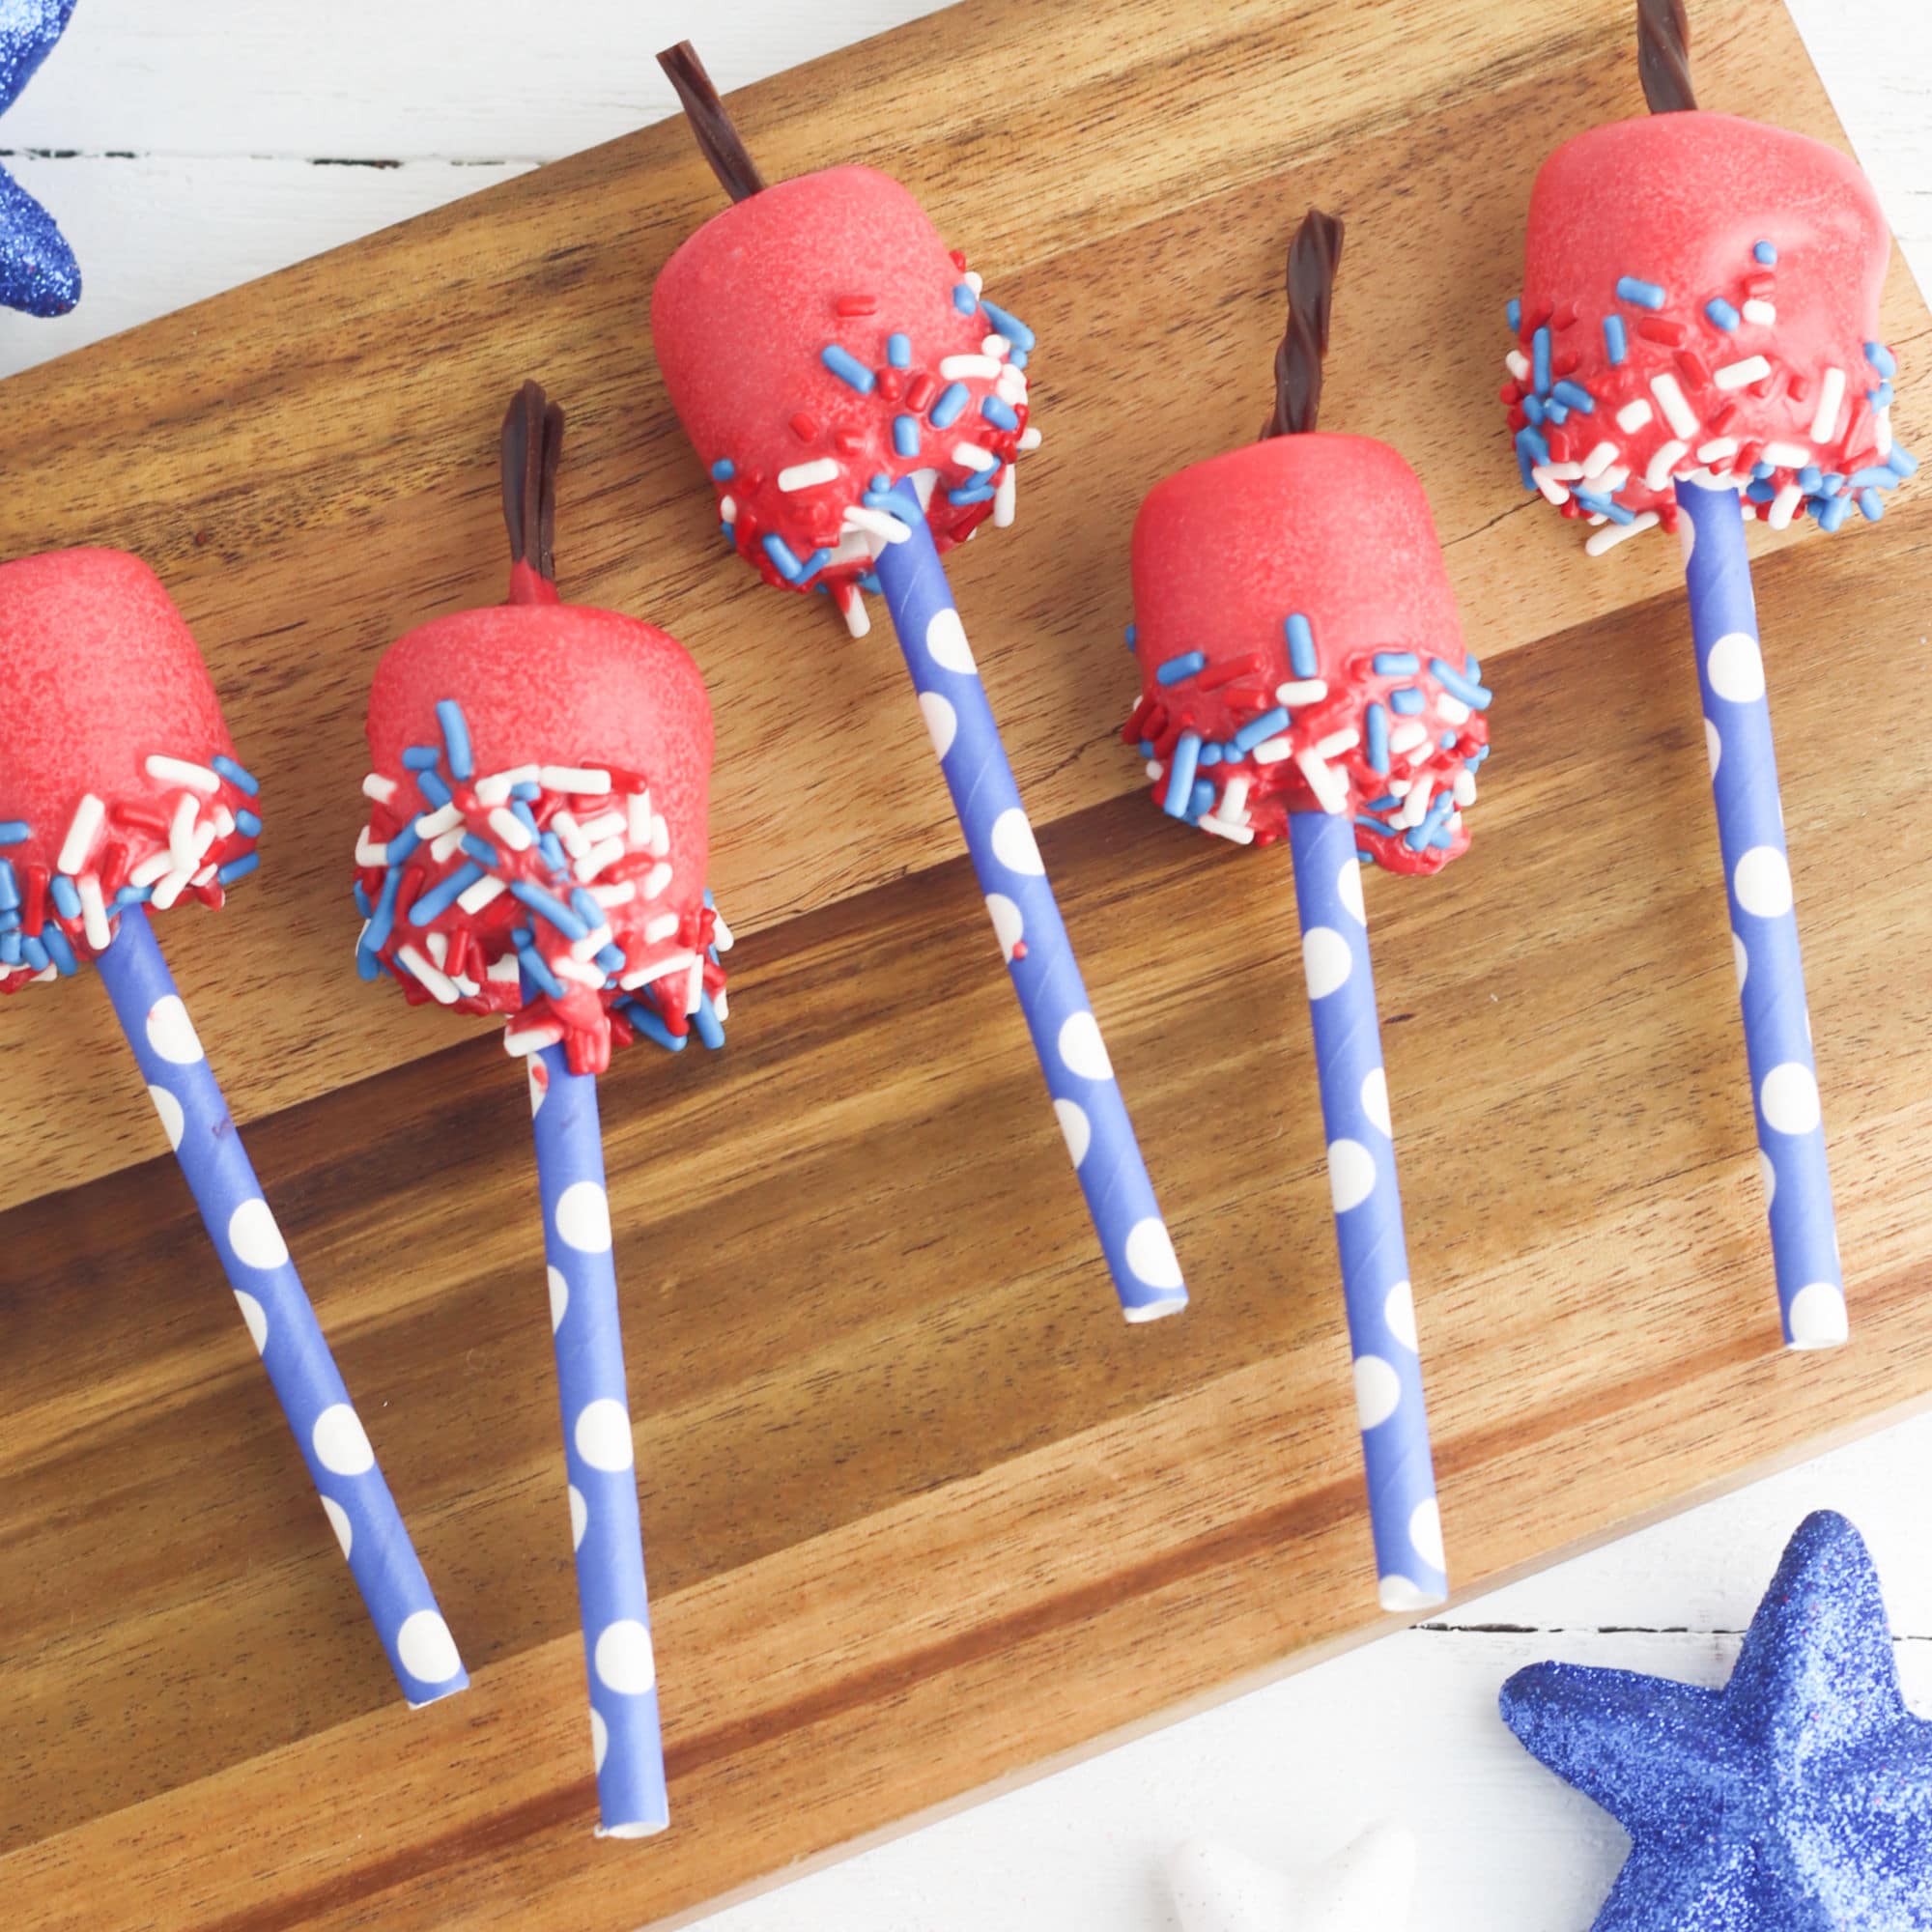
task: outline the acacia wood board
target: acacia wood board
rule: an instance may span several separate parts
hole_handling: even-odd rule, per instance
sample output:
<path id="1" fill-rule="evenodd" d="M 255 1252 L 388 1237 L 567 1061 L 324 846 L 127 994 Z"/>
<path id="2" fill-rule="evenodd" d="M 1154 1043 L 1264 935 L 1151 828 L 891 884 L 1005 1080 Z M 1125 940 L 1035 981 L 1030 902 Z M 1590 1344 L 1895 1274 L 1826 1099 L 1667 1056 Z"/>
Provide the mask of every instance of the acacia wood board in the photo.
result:
<path id="1" fill-rule="evenodd" d="M 1287 856 L 1214 850 L 1160 819 L 1114 729 L 1136 689 L 1122 644 L 1131 511 L 1158 475 L 1251 436 L 1266 409 L 1286 236 L 1311 200 L 1350 217 L 1324 404 L 1327 423 L 1397 441 L 1429 487 L 1468 634 L 1498 693 L 1472 852 L 1435 881 L 1367 880 L 1452 1572 L 1468 1592 L 1924 1402 L 1931 1393 L 1932 912 L 1899 667 L 1918 658 L 1932 570 L 1922 490 L 1853 538 L 1752 536 L 1855 1333 L 1841 1352 L 1781 1352 L 1677 548 L 1658 538 L 1587 560 L 1571 526 L 1520 497 L 1495 395 L 1533 165 L 1566 134 L 1638 107 L 1625 0 L 1240 0 L 1214 8 L 976 0 L 735 97 L 737 118 L 771 177 L 858 156 L 903 178 L 1042 340 L 1020 524 L 954 554 L 953 580 L 1197 1300 L 1179 1321 L 1122 1325 L 890 639 L 849 642 L 820 600 L 781 598 L 727 556 L 649 356 L 650 280 L 718 196 L 681 124 L 667 122 L 1 384 L 0 554 L 102 540 L 147 554 L 195 624 L 265 802 L 264 866 L 218 919 L 185 911 L 158 927 L 474 1679 L 464 1696 L 404 1710 L 97 987 L 0 1002 L 10 1128 L 0 1179 L 0 1882 L 19 1926 L 625 1928 L 674 1916 L 861 1835 L 1378 1629 Z M 566 594 L 654 616 L 694 648 L 720 714 L 713 882 L 740 935 L 724 1054 L 626 1053 L 602 1085 L 675 1816 L 647 1845 L 598 1843 L 525 1088 L 493 1037 L 361 985 L 350 968 L 363 698 L 380 649 L 415 620 L 502 594 L 493 435 L 509 388 L 531 374 L 571 410 L 558 544 Z M 1706 0 L 1695 57 L 1705 102 L 1843 140 L 1787 17 L 1751 0 Z M 1932 329 L 1898 264 L 1883 319 L 1909 385 Z"/>

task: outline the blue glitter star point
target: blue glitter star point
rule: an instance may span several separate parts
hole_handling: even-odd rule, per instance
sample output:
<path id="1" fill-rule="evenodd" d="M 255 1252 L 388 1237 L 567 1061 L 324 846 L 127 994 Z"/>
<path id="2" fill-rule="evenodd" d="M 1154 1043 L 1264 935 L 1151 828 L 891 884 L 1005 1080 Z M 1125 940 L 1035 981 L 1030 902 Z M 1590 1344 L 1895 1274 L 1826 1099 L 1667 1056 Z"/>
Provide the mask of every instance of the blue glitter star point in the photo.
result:
<path id="1" fill-rule="evenodd" d="M 75 306 L 80 295 L 80 272 L 72 251 L 48 212 L 0 166 L 0 305 L 46 318 L 62 315 Z M 67 27 L 77 0 L 0 0 L 0 114 L 10 107 Z"/>
<path id="2" fill-rule="evenodd" d="M 1840 1515 L 1819 1511 L 1799 1526 L 1749 1629 L 1728 1685 L 1721 1691 L 1621 1671 L 1545 1662 L 1515 1674 L 1500 1693 L 1501 1716 L 1531 1754 L 1613 1815 L 1631 1834 L 1634 1846 L 1592 1932 L 1932 1932 L 1932 1724 L 1912 1716 L 1902 1698 L 1877 1574 L 1858 1530 Z"/>

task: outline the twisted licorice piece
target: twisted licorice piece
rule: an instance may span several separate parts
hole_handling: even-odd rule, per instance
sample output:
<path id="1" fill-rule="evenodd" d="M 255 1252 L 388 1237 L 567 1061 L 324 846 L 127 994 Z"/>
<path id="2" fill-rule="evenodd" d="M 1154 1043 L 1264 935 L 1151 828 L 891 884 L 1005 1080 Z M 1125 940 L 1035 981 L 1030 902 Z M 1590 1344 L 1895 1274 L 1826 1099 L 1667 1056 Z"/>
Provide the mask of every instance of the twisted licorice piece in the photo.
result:
<path id="1" fill-rule="evenodd" d="M 1690 71 L 1688 45 L 1689 38 L 1685 0 L 1638 0 L 1637 11 L 1639 73 L 1647 104 L 1652 114 L 1695 110 L 1697 105 Z"/>
<path id="2" fill-rule="evenodd" d="M 1344 227 L 1342 219 L 1311 208 L 1297 230 L 1288 255 L 1286 285 L 1290 308 L 1289 324 L 1275 356 L 1276 397 L 1274 411 L 1262 432 L 1264 438 L 1315 431 L 1321 392 L 1321 359 L 1327 348 L 1334 277 L 1342 250 Z"/>
<path id="3" fill-rule="evenodd" d="M 541 385 L 527 381 L 509 406 L 501 431 L 501 476 L 504 511 L 513 563 L 527 562 L 545 582 L 555 582 L 554 554 L 555 489 L 565 420 L 561 406 L 549 402 Z"/>
<path id="4" fill-rule="evenodd" d="M 720 96 L 692 44 L 687 40 L 658 54 L 659 64 L 676 90 L 696 142 L 722 185 L 734 202 L 743 201 L 767 185 L 724 109 Z"/>

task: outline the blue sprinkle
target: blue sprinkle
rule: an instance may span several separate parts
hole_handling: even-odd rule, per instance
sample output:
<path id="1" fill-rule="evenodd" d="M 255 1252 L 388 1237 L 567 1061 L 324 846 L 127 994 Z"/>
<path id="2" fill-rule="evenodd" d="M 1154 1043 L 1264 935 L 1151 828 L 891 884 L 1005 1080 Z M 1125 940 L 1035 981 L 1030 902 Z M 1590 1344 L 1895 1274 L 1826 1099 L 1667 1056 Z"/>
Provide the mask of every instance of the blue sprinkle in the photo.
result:
<path id="1" fill-rule="evenodd" d="M 1415 675 L 1420 669 L 1421 662 L 1417 654 L 1410 652 L 1377 652 L 1372 661 L 1374 673 L 1378 676 L 1403 677 Z"/>
<path id="2" fill-rule="evenodd" d="M 1861 514 L 1867 521 L 1874 522 L 1881 520 L 1885 512 L 1884 498 L 1876 489 L 1866 488 L 1857 494 L 1857 503 Z"/>
<path id="3" fill-rule="evenodd" d="M 365 943 L 358 942 L 355 956 L 355 961 L 358 977 L 367 981 L 373 981 L 382 978 L 383 966 L 378 954 L 368 949 Z"/>
<path id="4" fill-rule="evenodd" d="M 955 505 L 962 505 L 990 500 L 997 493 L 997 481 L 982 481 L 961 486 L 947 493 L 949 502 Z"/>
<path id="5" fill-rule="evenodd" d="M 1464 759 L 1464 766 L 1473 773 L 1489 757 L 1492 747 L 1486 745 Z M 1475 661 L 1470 658 L 1467 662 L 1469 670 L 1474 673 L 1476 668 Z"/>
<path id="6" fill-rule="evenodd" d="M 539 836 L 537 843 L 540 856 L 553 873 L 560 874 L 567 873 L 569 869 L 568 858 L 559 837 L 554 833 L 546 831 Z"/>
<path id="7" fill-rule="evenodd" d="M 961 313 L 969 316 L 975 313 L 980 305 L 980 299 L 969 284 L 962 282 L 954 285 L 952 293 L 954 306 Z"/>
<path id="8" fill-rule="evenodd" d="M 510 891 L 514 896 L 551 923 L 570 941 L 585 938 L 590 930 L 571 908 L 541 887 L 524 879 L 511 882 Z"/>
<path id="9" fill-rule="evenodd" d="M 564 989 L 533 944 L 518 950 L 517 956 L 522 973 L 551 998 L 560 998 Z"/>
<path id="10" fill-rule="evenodd" d="M 69 875 L 56 873 L 50 881 L 51 895 L 58 911 L 63 918 L 73 920 L 81 917 L 81 902 L 73 880 Z"/>
<path id="11" fill-rule="evenodd" d="M 12 913 L 20 906 L 16 878 L 11 862 L 0 861 L 0 912 Z"/>
<path id="12" fill-rule="evenodd" d="M 963 382 L 952 382 L 942 391 L 932 405 L 928 414 L 932 426 L 937 429 L 946 429 L 960 415 L 970 399 L 970 393 Z"/>
<path id="13" fill-rule="evenodd" d="M 380 952 L 392 932 L 395 906 L 403 876 L 400 867 L 391 867 L 386 874 L 363 942 L 371 952 Z"/>
<path id="14" fill-rule="evenodd" d="M 1402 801 L 1391 793 L 1368 802 L 1365 810 L 1371 812 L 1378 812 L 1392 810 L 1399 807 Z"/>
<path id="15" fill-rule="evenodd" d="M 1130 622 L 1125 626 L 1123 636 L 1126 648 L 1131 652 L 1136 648 L 1137 639 L 1137 624 Z"/>
<path id="16" fill-rule="evenodd" d="M 1521 321 L 1521 307 L 1520 299 L 1512 298 L 1506 303 L 1506 323 L 1512 333 L 1520 333 Z"/>
<path id="17" fill-rule="evenodd" d="M 1760 479 L 1749 484 L 1744 493 L 1748 499 L 1760 503 L 1769 503 L 1774 500 L 1776 493 L 1773 483 Z"/>
<path id="18" fill-rule="evenodd" d="M 132 904 L 146 904 L 153 898 L 153 888 L 149 886 L 134 887 L 130 885 L 124 885 L 115 895 L 112 908 L 117 911 Z"/>
<path id="19" fill-rule="evenodd" d="M 1552 398 L 1544 407 L 1544 419 L 1551 425 L 1560 426 L 1567 421 L 1570 412 L 1568 407 Z"/>
<path id="20" fill-rule="evenodd" d="M 1817 465 L 1811 464 L 1801 469 L 1796 479 L 1801 489 L 1808 496 L 1816 495 L 1820 492 L 1823 481 L 1823 473 Z"/>
<path id="21" fill-rule="evenodd" d="M 831 559 L 832 552 L 829 548 L 821 548 L 814 551 L 801 565 L 801 582 L 808 581 L 819 571 Z"/>
<path id="22" fill-rule="evenodd" d="M 612 943 L 600 949 L 594 956 L 597 964 L 609 975 L 614 975 L 622 971 L 628 963 L 627 958 L 622 950 Z"/>
<path id="23" fill-rule="evenodd" d="M 1741 319 L 1739 312 L 1726 300 L 1721 298 L 1713 298 L 1705 304 L 1705 314 L 1714 326 L 1727 332 L 1734 332 L 1740 325 Z"/>
<path id="24" fill-rule="evenodd" d="M 1881 383 L 1877 387 L 1867 392 L 1867 399 L 1875 410 L 1882 410 L 1890 407 L 1894 399 L 1892 386 L 1889 381 Z"/>
<path id="25" fill-rule="evenodd" d="M 1493 694 L 1479 683 L 1465 670 L 1461 670 L 1440 658 L 1431 658 L 1430 669 L 1441 685 L 1452 696 L 1474 710 L 1487 710 L 1492 702 Z M 1470 660 L 1470 668 L 1475 668 Z"/>
<path id="26" fill-rule="evenodd" d="M 1663 308 L 1666 298 L 1665 292 L 1662 286 L 1627 275 L 1618 279 L 1615 292 L 1619 299 L 1655 311 Z"/>
<path id="27" fill-rule="evenodd" d="M 1288 615 L 1285 625 L 1292 668 L 1298 679 L 1315 678 L 1319 671 L 1319 664 L 1309 620 L 1304 614 L 1297 612 Z"/>
<path id="28" fill-rule="evenodd" d="M 50 963 L 46 950 L 42 938 L 22 934 L 19 943 L 26 964 L 36 972 L 44 970 Z"/>
<path id="29" fill-rule="evenodd" d="M 1868 342 L 1863 345 L 1865 357 L 1883 379 L 1889 379 L 1895 376 L 1897 369 L 1896 358 L 1888 347 L 1876 342 Z"/>
<path id="30" fill-rule="evenodd" d="M 1855 490 L 1869 489 L 1889 490 L 1898 486 L 1899 474 L 1887 464 L 1867 467 L 1853 472 L 1849 479 L 1850 486 Z"/>
<path id="31" fill-rule="evenodd" d="M 533 803 L 542 797 L 542 785 L 536 781 L 523 781 L 511 786 L 509 795 L 512 800 Z"/>
<path id="32" fill-rule="evenodd" d="M 16 967 L 21 963 L 22 950 L 22 936 L 16 931 L 10 930 L 0 934 L 0 966 Z"/>
<path id="33" fill-rule="evenodd" d="M 40 940 L 48 958 L 62 977 L 71 977 L 78 972 L 78 963 L 65 933 L 56 925 L 49 923 L 43 927 Z"/>
<path id="34" fill-rule="evenodd" d="M 249 797 L 259 794 L 259 782 L 253 775 L 236 761 L 224 754 L 216 753 L 210 761 L 212 769 Z"/>
<path id="35" fill-rule="evenodd" d="M 1548 445 L 1544 437 L 1535 428 L 1525 428 L 1517 432 L 1515 441 L 1520 456 L 1527 449 L 1533 462 L 1539 465 L 1547 465 L 1550 460 Z"/>
<path id="36" fill-rule="evenodd" d="M 467 834 L 460 842 L 460 848 L 487 869 L 495 870 L 500 866 L 500 859 L 496 847 L 476 835 Z"/>
<path id="37" fill-rule="evenodd" d="M 416 781 L 419 792 L 434 807 L 439 808 L 448 805 L 453 797 L 450 790 L 438 772 L 431 770 L 423 770 L 416 775 Z"/>
<path id="38" fill-rule="evenodd" d="M 639 1035 L 650 1039 L 668 1051 L 682 1051 L 686 1045 L 688 1037 L 671 1034 L 661 1017 L 645 1002 L 634 999 L 623 1004 L 619 1009 Z"/>
<path id="39" fill-rule="evenodd" d="M 1918 460 L 1899 444 L 1895 443 L 1887 460 L 1888 465 L 1901 477 L 1911 477 L 1919 467 Z"/>
<path id="40" fill-rule="evenodd" d="M 895 452 L 901 457 L 910 458 L 919 455 L 921 444 L 921 426 L 916 416 L 900 413 L 894 418 L 893 433 Z"/>
<path id="41" fill-rule="evenodd" d="M 1465 651 L 1464 666 L 1464 674 L 1473 680 L 1480 681 L 1481 669 L 1479 662 L 1473 655 Z"/>
<path id="42" fill-rule="evenodd" d="M 1192 819 L 1208 810 L 1214 802 L 1216 789 L 1211 782 L 1205 781 L 1196 781 L 1190 801 L 1188 816 Z"/>
<path id="43" fill-rule="evenodd" d="M 12 820 L 14 821 L 0 821 L 0 846 L 16 844 L 24 842 L 30 835 L 30 828 L 25 821 Z"/>
<path id="44" fill-rule="evenodd" d="M 979 305 L 991 323 L 995 331 L 1007 339 L 1012 348 L 1024 354 L 1031 351 L 1037 343 L 1035 334 L 1027 326 L 1009 313 L 981 298 Z"/>
<path id="45" fill-rule="evenodd" d="M 1842 490 L 1846 480 L 1841 472 L 1826 472 L 1820 486 L 1820 494 L 1829 498 L 1837 497 Z"/>
<path id="46" fill-rule="evenodd" d="M 1166 661 L 1155 669 L 1156 681 L 1165 686 L 1171 686 L 1196 674 L 1206 667 L 1207 659 L 1204 651 L 1197 649 Z"/>
<path id="47" fill-rule="evenodd" d="M 804 565 L 780 534 L 773 532 L 761 537 L 761 546 L 773 565 L 786 581 L 794 582 L 801 581 L 805 574 Z"/>
<path id="48" fill-rule="evenodd" d="M 1551 340 L 1549 329 L 1547 325 L 1535 330 L 1532 340 L 1532 377 L 1534 389 L 1540 395 L 1548 393 L 1550 387 Z"/>
<path id="49" fill-rule="evenodd" d="M 1381 703 L 1372 703 L 1366 711 L 1366 759 L 1373 771 L 1385 776 L 1390 769 L 1388 745 L 1389 727 L 1389 714 Z"/>
<path id="50" fill-rule="evenodd" d="M 887 345 L 887 356 L 890 367 L 902 370 L 909 367 L 911 362 L 911 346 L 909 338 L 905 333 L 895 331 L 889 335 Z"/>
<path id="51" fill-rule="evenodd" d="M 1551 392 L 1554 399 L 1568 409 L 1585 414 L 1594 413 L 1595 401 L 1588 391 L 1574 382 L 1565 379 L 1557 382 Z"/>
<path id="52" fill-rule="evenodd" d="M 413 772 L 435 769 L 441 759 L 441 749 L 434 747 L 408 747 L 402 753 L 402 763 L 405 768 Z"/>
<path id="53" fill-rule="evenodd" d="M 483 868 L 472 862 L 466 862 L 412 903 L 409 912 L 410 923 L 418 927 L 426 926 L 451 907 L 461 893 L 484 876 Z"/>
<path id="54" fill-rule="evenodd" d="M 1003 430 L 1015 431 L 1019 425 L 1017 414 L 1006 402 L 996 395 L 988 395 L 980 400 L 980 415 Z"/>
<path id="55" fill-rule="evenodd" d="M 1601 514 L 1613 523 L 1627 525 L 1634 521 L 1634 513 L 1611 497 L 1599 494 L 1575 491 L 1575 498 L 1577 503 L 1594 514 Z"/>
<path id="56" fill-rule="evenodd" d="M 707 1048 L 715 1050 L 724 1046 L 725 1037 L 723 1024 L 719 1019 L 709 991 L 701 995 L 697 1010 L 692 1017 L 694 1027 L 702 1042 Z"/>
<path id="57" fill-rule="evenodd" d="M 473 775 L 473 759 L 466 720 L 460 706 L 455 700 L 445 699 L 436 704 L 436 712 L 442 730 L 451 775 L 459 781 L 468 781 Z"/>
<path id="58" fill-rule="evenodd" d="M 1752 468 L 1752 475 L 1755 480 L 1764 480 L 1776 474 L 1776 466 L 1768 462 L 1759 462 Z"/>
<path id="59" fill-rule="evenodd" d="M 1143 738 L 1139 743 L 1140 755 L 1145 759 L 1151 759 L 1155 749 L 1153 740 Z"/>
<path id="60" fill-rule="evenodd" d="M 1255 718 L 1237 729 L 1229 742 L 1231 755 L 1237 757 L 1245 756 L 1254 747 L 1289 728 L 1292 722 L 1290 712 L 1284 707 L 1276 706 Z"/>
<path id="61" fill-rule="evenodd" d="M 868 394 L 875 388 L 874 373 L 839 344 L 827 344 L 821 351 L 821 362 L 832 374 L 862 394 Z"/>
<path id="62" fill-rule="evenodd" d="M 1839 496 L 1827 499 L 1817 513 L 1817 521 L 1822 530 L 1834 533 L 1846 520 L 1852 508 L 1853 498 L 1848 496 Z"/>
<path id="63" fill-rule="evenodd" d="M 1421 824 L 1409 830 L 1406 835 L 1406 842 L 1411 851 L 1421 851 L 1429 845 L 1443 827 L 1449 814 L 1454 809 L 1453 794 L 1446 791 L 1437 795 Z"/>
<path id="64" fill-rule="evenodd" d="M 1421 713 L 1425 706 L 1425 696 L 1422 692 L 1413 688 L 1403 688 L 1390 693 L 1388 702 L 1393 711 L 1402 716 L 1411 716 Z"/>
<path id="65" fill-rule="evenodd" d="M 355 883 L 353 890 L 354 898 L 359 915 L 366 920 L 371 916 L 373 904 L 366 888 L 359 879 Z"/>
<path id="66" fill-rule="evenodd" d="M 1608 358 L 1612 365 L 1621 365 L 1627 360 L 1627 334 L 1622 317 L 1607 314 L 1603 321 L 1603 328 Z"/>
<path id="67" fill-rule="evenodd" d="M 869 480 L 868 488 L 875 493 L 888 493 L 894 488 L 894 479 L 887 472 L 881 471 L 873 473 Z"/>
<path id="68" fill-rule="evenodd" d="M 259 864 L 259 853 L 249 852 L 226 863 L 219 867 L 215 875 L 217 883 L 225 887 L 256 869 Z"/>
<path id="69" fill-rule="evenodd" d="M 1453 751 L 1458 742 L 1458 734 L 1453 730 L 1445 730 L 1438 735 L 1438 748 L 1447 751 Z"/>
<path id="70" fill-rule="evenodd" d="M 244 809 L 236 812 L 235 819 L 237 829 L 244 838 L 258 838 L 262 828 L 262 822 L 258 815 Z"/>
<path id="71" fill-rule="evenodd" d="M 735 466 L 729 458 L 722 458 L 710 465 L 710 474 L 715 481 L 724 482 L 730 481 L 735 474 Z"/>
<path id="72" fill-rule="evenodd" d="M 1168 815 L 1179 818 L 1187 816 L 1202 741 L 1197 733 L 1183 731 L 1179 737 L 1172 755 L 1166 791 L 1162 803 L 1163 810 Z"/>
<path id="73" fill-rule="evenodd" d="M 1540 425 L 1544 420 L 1546 412 L 1543 400 L 1531 393 L 1520 398 L 1520 405 L 1526 416 L 1531 423 Z"/>
<path id="74" fill-rule="evenodd" d="M 1210 741 L 1204 744 L 1199 758 L 1200 765 L 1204 767 L 1211 767 L 1222 763 L 1224 751 L 1220 744 Z M 1238 756 L 1238 753 L 1230 753 L 1229 755 Z"/>
<path id="75" fill-rule="evenodd" d="M 1774 266 L 1778 258 L 1778 252 L 1775 244 L 1768 240 L 1760 240 L 1753 246 L 1752 253 L 1756 261 L 1763 266 Z"/>
<path id="76" fill-rule="evenodd" d="M 726 546 L 735 550 L 737 546 L 737 539 L 735 527 L 732 524 L 721 522 L 718 527 L 721 535 Z"/>
<path id="77" fill-rule="evenodd" d="M 572 908 L 585 923 L 586 932 L 595 930 L 605 923 L 605 913 L 603 908 L 587 888 L 580 886 L 572 890 L 569 896 Z"/>
<path id="78" fill-rule="evenodd" d="M 1018 369 L 1023 370 L 1027 367 L 1031 352 L 1025 350 L 1015 349 L 1008 358 L 1009 366 Z"/>

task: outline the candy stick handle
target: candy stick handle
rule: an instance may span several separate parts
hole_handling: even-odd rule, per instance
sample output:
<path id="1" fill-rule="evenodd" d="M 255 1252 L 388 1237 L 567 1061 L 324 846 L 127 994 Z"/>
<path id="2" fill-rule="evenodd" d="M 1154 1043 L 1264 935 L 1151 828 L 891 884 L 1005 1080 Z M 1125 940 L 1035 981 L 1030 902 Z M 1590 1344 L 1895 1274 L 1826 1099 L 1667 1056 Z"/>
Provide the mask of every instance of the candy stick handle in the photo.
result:
<path id="1" fill-rule="evenodd" d="M 1126 1319 L 1139 1322 L 1180 1311 L 1187 1301 L 1182 1277 L 989 704 L 923 512 L 907 485 L 891 497 L 891 509 L 911 530 L 908 539 L 887 545 L 877 560 L 878 577 L 1003 953 Z"/>
<path id="2" fill-rule="evenodd" d="M 601 1820 L 599 1836 L 639 1837 L 661 1832 L 669 1819 L 615 1275 L 595 1077 L 571 1073 L 563 1048 L 550 1047 L 531 1057 L 529 1078 L 557 1375 Z"/>
<path id="3" fill-rule="evenodd" d="M 1830 1347 L 1846 1341 L 1847 1318 L 1809 1022 L 1748 558 L 1737 493 L 1680 482 L 1676 487 L 1687 581 L 1762 1167 L 1784 1338 L 1794 1348 Z"/>
<path id="4" fill-rule="evenodd" d="M 122 910 L 114 938 L 99 957 L 98 968 L 270 1378 L 405 1695 L 414 1706 L 463 1690 L 469 1680 L 231 1118 L 142 906 Z"/>
<path id="5" fill-rule="evenodd" d="M 1290 829 L 1299 921 L 1381 1603 L 1385 1609 L 1416 1612 L 1446 1600 L 1446 1576 L 1360 873 L 1351 822 L 1348 816 L 1307 812 L 1291 815 Z"/>

